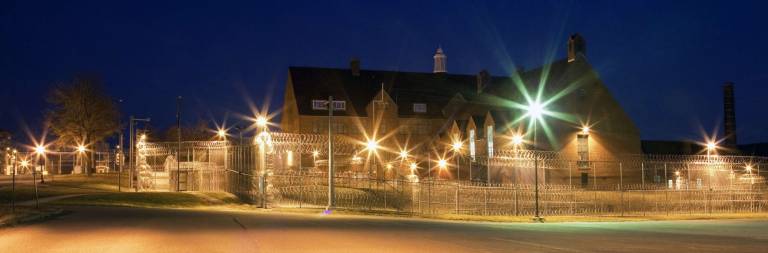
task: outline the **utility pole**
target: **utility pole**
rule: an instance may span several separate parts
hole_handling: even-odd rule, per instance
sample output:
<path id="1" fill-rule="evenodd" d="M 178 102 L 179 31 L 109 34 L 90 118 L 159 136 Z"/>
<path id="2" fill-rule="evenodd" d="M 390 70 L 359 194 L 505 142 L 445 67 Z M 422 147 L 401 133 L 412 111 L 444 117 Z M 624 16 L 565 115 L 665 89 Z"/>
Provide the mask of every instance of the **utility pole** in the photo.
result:
<path id="1" fill-rule="evenodd" d="M 534 152 L 534 157 L 535 163 L 534 161 L 535 179 L 535 214 L 534 221 L 540 222 L 544 220 L 540 217 L 539 204 L 539 188 L 538 165 L 538 158 L 539 154 L 536 153 L 538 152 Z M 534 150 L 537 150 L 536 146 L 537 144 L 537 120 L 534 120 L 533 124 L 534 138 L 533 143 L 534 147 Z"/>
<path id="2" fill-rule="evenodd" d="M 117 177 L 118 185 L 118 192 L 121 192 L 121 182 L 123 162 L 124 153 L 123 155 L 124 144 L 123 139 L 124 141 L 124 135 L 122 121 L 122 115 L 120 115 L 118 121 L 119 131 L 118 129 L 119 135 L 119 141 L 117 151 L 116 149 L 115 161 L 118 162 L 117 167 L 118 173 Z M 120 99 L 118 101 L 121 105 L 124 99 Z"/>
<path id="3" fill-rule="evenodd" d="M 181 136 L 182 134 L 180 122 L 180 112 L 182 96 L 178 96 L 177 99 L 177 110 L 176 114 L 177 126 L 177 155 L 176 159 L 177 165 L 177 179 L 176 177 L 177 185 L 177 192 L 182 190 L 180 188 L 180 183 L 181 179 L 180 176 L 180 172 L 181 140 Z"/>
<path id="4" fill-rule="evenodd" d="M 11 195 L 12 203 L 12 213 L 15 213 L 15 182 L 17 167 L 17 153 L 16 149 L 13 150 L 13 154 L 12 163 L 13 163 L 12 170 L 13 168 L 12 177 L 12 197 Z"/>
<path id="5" fill-rule="evenodd" d="M 333 161 L 333 137 L 332 122 L 334 105 L 333 100 L 333 96 L 329 96 L 328 99 L 328 183 L 329 187 L 328 192 L 328 205 L 326 209 L 328 211 L 332 210 L 335 206 L 334 172 Z"/>
<path id="6" fill-rule="evenodd" d="M 129 152 L 129 160 L 128 158 L 129 166 L 129 188 L 133 188 L 133 158 L 134 160 L 133 152 L 135 145 L 134 140 L 135 136 L 134 129 L 134 117 L 132 114 L 129 118 L 129 145 L 130 143 Z"/>

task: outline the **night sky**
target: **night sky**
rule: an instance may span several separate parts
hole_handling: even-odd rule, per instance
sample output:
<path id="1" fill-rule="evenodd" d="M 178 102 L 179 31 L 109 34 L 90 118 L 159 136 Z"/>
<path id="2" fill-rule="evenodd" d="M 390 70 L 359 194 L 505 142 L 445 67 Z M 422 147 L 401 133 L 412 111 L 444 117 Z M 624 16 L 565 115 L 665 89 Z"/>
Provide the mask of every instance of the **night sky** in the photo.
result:
<path id="1" fill-rule="evenodd" d="M 248 102 L 261 106 L 271 97 L 272 110 L 280 106 L 288 66 L 348 67 L 348 60 L 354 56 L 360 57 L 364 69 L 376 69 L 431 72 L 434 49 L 441 44 L 448 56 L 447 72 L 471 74 L 487 68 L 492 75 L 508 75 L 515 64 L 533 69 L 548 60 L 565 57 L 566 36 L 577 31 L 587 40 L 587 57 L 608 87 L 639 127 L 644 139 L 702 139 L 700 129 L 712 131 L 723 123 L 722 85 L 726 80 L 735 82 L 739 143 L 768 142 L 768 122 L 763 101 L 768 93 L 768 35 L 767 2 L 711 1 L 528 1 L 468 2 L 418 1 L 309 1 L 305 2 L 253 1 L 237 4 L 212 1 L 205 3 L 158 1 L 91 1 L 40 1 L 0 1 L 0 128 L 11 130 L 24 142 L 22 124 L 38 130 L 45 106 L 44 95 L 54 82 L 70 80 L 75 73 L 98 73 L 104 78 L 111 97 L 125 99 L 121 106 L 125 114 L 152 118 L 155 128 L 164 128 L 175 123 L 175 97 L 184 96 L 183 113 L 185 122 L 204 120 L 222 121 L 227 113 L 232 122 L 237 114 L 250 114 Z"/>

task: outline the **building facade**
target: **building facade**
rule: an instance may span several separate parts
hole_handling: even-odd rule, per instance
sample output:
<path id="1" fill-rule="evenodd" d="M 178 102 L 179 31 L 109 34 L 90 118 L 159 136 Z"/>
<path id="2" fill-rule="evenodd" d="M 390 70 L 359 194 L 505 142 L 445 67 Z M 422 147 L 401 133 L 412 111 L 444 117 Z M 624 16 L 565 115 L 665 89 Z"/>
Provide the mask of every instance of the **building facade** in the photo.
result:
<path id="1" fill-rule="evenodd" d="M 519 70 L 508 76 L 494 76 L 483 69 L 474 75 L 447 73 L 447 56 L 440 47 L 433 56 L 434 66 L 432 73 L 371 70 L 361 69 L 359 60 L 353 58 L 348 69 L 309 67 L 290 67 L 286 83 L 281 127 L 284 132 L 314 134 L 325 134 L 328 130 L 328 98 L 333 96 L 333 133 L 362 141 L 375 140 L 393 156 L 403 149 L 415 154 L 442 156 L 452 152 L 460 154 L 463 163 L 487 158 L 510 149 L 545 150 L 558 152 L 567 159 L 577 161 L 612 161 L 625 154 L 641 154 L 640 134 L 634 123 L 611 94 L 587 60 L 585 40 L 577 33 L 569 37 L 567 57 L 530 70 Z M 532 125 L 525 108 L 540 88 L 546 111 L 537 125 L 538 141 L 533 143 Z M 553 172 L 552 178 L 577 177 L 590 176 L 590 166 L 585 162 L 579 169 L 568 172 Z M 469 179 L 463 168 L 451 174 L 465 173 L 462 179 Z M 472 180 L 488 176 L 478 173 Z M 505 173 L 502 171 L 489 171 L 492 175 Z"/>

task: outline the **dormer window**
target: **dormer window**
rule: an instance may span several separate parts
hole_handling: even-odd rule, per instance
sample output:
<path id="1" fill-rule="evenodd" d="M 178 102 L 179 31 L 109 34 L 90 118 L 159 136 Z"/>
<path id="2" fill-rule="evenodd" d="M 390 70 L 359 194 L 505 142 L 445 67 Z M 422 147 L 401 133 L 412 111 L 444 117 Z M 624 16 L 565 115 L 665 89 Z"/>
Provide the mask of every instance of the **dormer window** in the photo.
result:
<path id="1" fill-rule="evenodd" d="M 327 104 L 327 100 L 312 100 L 312 109 L 315 110 L 326 110 L 328 109 Z"/>
<path id="2" fill-rule="evenodd" d="M 335 111 L 345 111 L 346 109 L 346 101 L 333 101 L 334 105 L 334 107 L 333 107 Z"/>
<path id="3" fill-rule="evenodd" d="M 312 109 L 315 110 L 328 110 L 327 103 L 328 105 L 327 100 L 312 100 Z M 345 111 L 346 109 L 346 101 L 342 101 L 334 100 L 333 102 L 334 106 L 333 104 L 334 111 Z"/>
<path id="4" fill-rule="evenodd" d="M 427 108 L 426 103 L 414 103 L 413 106 L 413 112 L 418 113 L 425 113 L 427 112 Z"/>

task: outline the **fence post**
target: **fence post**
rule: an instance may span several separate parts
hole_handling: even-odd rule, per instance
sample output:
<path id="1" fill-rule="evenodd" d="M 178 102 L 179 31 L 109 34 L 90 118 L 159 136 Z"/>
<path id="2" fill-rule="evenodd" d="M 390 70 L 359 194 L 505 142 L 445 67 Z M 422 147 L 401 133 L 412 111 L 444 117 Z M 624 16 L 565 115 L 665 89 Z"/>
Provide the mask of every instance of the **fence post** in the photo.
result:
<path id="1" fill-rule="evenodd" d="M 487 188 L 491 186 L 487 186 L 485 187 L 484 188 L 484 215 L 488 215 L 488 199 Z"/>
<path id="2" fill-rule="evenodd" d="M 455 190 L 455 199 L 454 197 L 455 203 L 455 213 L 458 214 L 459 214 L 459 189 L 460 185 L 457 184 L 457 186 Z"/>
<path id="3" fill-rule="evenodd" d="M 620 197 L 620 208 L 621 212 L 620 216 L 624 217 L 624 212 L 625 208 L 624 203 L 624 191 L 621 185 L 619 185 Z"/>
<path id="4" fill-rule="evenodd" d="M 518 203 L 518 196 L 517 185 L 515 185 L 513 189 L 514 199 L 514 210 L 515 216 L 519 216 Z"/>
<path id="5" fill-rule="evenodd" d="M 666 211 L 666 215 L 669 216 L 669 204 L 670 206 L 669 199 L 669 191 L 667 188 L 665 191 L 665 203 L 666 203 L 665 207 Z"/>
<path id="6" fill-rule="evenodd" d="M 384 200 L 384 205 L 383 207 L 386 211 L 387 207 L 387 182 L 385 178 L 383 185 L 382 183 L 383 188 Z M 377 181 L 378 183 L 378 180 Z"/>

